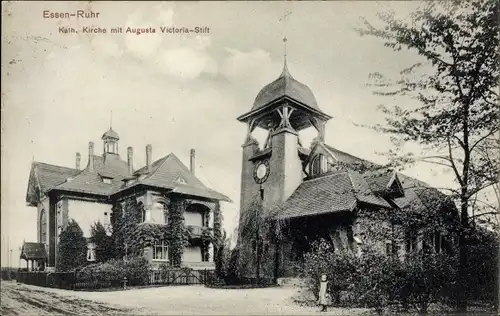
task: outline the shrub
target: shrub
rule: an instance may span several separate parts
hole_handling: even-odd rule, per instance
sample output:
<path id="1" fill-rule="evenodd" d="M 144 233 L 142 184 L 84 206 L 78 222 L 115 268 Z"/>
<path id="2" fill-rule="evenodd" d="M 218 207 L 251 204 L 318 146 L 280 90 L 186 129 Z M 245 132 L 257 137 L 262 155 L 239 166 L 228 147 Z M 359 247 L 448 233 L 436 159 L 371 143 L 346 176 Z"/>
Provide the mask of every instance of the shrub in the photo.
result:
<path id="1" fill-rule="evenodd" d="M 300 276 L 305 279 L 305 286 L 312 291 L 316 299 L 318 299 L 320 278 L 322 274 L 326 274 L 329 282 L 328 291 L 330 295 L 334 299 L 336 304 L 340 303 L 340 298 L 341 292 L 347 290 L 352 282 L 356 271 L 356 258 L 352 255 L 346 252 L 342 252 L 334 253 L 330 244 L 324 240 L 313 243 L 311 252 L 305 255 L 304 260 L 304 264 L 299 271 Z"/>
<path id="2" fill-rule="evenodd" d="M 83 234 L 83 232 L 77 222 L 73 220 L 71 220 L 64 231 L 62 231 L 59 237 L 57 263 L 57 269 L 60 271 L 72 271 L 79 267 L 84 265 L 88 262 L 86 261 L 87 247 L 87 241 Z"/>
<path id="3" fill-rule="evenodd" d="M 397 256 L 390 256 L 374 251 L 366 250 L 359 258 L 346 251 L 333 252 L 329 243 L 323 240 L 313 244 L 312 251 L 306 255 L 300 275 L 305 279 L 305 287 L 314 294 L 314 299 L 318 300 L 320 274 L 326 274 L 329 281 L 328 291 L 336 305 L 344 305 L 366 307 L 371 308 L 379 314 L 392 307 L 401 307 L 406 310 L 414 308 L 420 313 L 425 314 L 430 304 L 435 303 L 442 303 L 449 304 L 455 287 L 457 259 L 446 254 L 426 253 L 420 252 L 409 255 L 402 262 Z"/>
<path id="4" fill-rule="evenodd" d="M 499 241 L 499 236 L 497 232 L 489 231 L 483 228 L 478 227 L 472 232 L 467 246 L 468 250 L 468 260 L 466 269 L 467 283 L 469 286 L 467 292 L 469 299 L 488 303 L 498 305 L 498 266 L 498 253 L 500 248 Z"/>
<path id="5" fill-rule="evenodd" d="M 98 221 L 94 223 L 91 227 L 91 234 L 90 241 L 95 244 L 95 249 L 96 261 L 100 262 L 104 262 L 116 257 L 118 256 L 115 250 L 114 243 L 112 237 L 108 235 L 104 226 Z"/>
<path id="6" fill-rule="evenodd" d="M 127 261 L 125 261 L 118 259 L 113 259 L 103 263 L 98 263 L 89 265 L 81 269 L 77 273 L 77 282 L 96 282 L 109 283 L 113 286 L 119 286 L 126 276 L 129 285 L 138 285 L 147 283 L 150 273 L 150 266 L 145 258 L 138 258 L 133 258 Z"/>

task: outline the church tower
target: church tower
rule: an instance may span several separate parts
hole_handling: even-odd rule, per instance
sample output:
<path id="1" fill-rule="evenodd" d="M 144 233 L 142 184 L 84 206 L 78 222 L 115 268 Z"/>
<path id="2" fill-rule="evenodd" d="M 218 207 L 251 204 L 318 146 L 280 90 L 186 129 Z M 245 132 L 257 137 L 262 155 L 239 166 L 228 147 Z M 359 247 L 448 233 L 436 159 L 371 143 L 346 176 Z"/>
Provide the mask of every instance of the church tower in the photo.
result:
<path id="1" fill-rule="evenodd" d="M 312 126 L 318 131 L 318 141 L 324 141 L 324 125 L 331 117 L 320 110 L 312 91 L 305 85 L 298 81 L 290 74 L 285 57 L 284 67 L 280 76 L 274 81 L 264 87 L 258 94 L 250 111 L 238 117 L 239 121 L 247 124 L 247 135 L 243 147 L 240 214 L 244 212 L 255 198 L 261 198 L 264 212 L 269 212 L 286 200 L 302 182 L 304 177 L 304 161 L 308 154 L 306 149 L 301 146 L 299 135 L 300 131 Z M 261 150 L 257 141 L 251 134 L 258 127 L 267 131 L 268 135 L 264 145 Z"/>

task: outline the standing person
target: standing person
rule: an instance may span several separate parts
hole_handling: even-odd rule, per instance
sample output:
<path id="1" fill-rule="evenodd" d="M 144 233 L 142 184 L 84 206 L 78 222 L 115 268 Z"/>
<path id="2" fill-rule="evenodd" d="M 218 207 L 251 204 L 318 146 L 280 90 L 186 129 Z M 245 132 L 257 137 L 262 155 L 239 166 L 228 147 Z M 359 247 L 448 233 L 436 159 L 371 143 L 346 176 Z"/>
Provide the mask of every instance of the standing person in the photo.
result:
<path id="1" fill-rule="evenodd" d="M 318 302 L 322 307 L 321 312 L 326 312 L 327 310 L 327 287 L 328 283 L 326 274 L 322 274 L 321 277 L 320 281 L 319 298 Z"/>

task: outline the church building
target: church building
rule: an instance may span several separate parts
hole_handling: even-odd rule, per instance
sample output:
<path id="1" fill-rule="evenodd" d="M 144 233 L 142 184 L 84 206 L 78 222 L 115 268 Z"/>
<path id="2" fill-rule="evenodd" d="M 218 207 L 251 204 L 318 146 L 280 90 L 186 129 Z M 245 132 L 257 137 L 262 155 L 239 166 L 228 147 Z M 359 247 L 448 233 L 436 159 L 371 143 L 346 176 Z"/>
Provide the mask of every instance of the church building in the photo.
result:
<path id="1" fill-rule="evenodd" d="M 247 134 L 242 150 L 240 229 L 244 224 L 243 217 L 255 203 L 255 199 L 260 199 L 263 214 L 294 230 L 291 238 L 281 244 L 260 245 L 250 236 L 242 236 L 241 231 L 238 240 L 239 248 L 254 261 L 244 274 L 248 277 L 275 277 L 292 276 L 291 267 L 302 259 L 303 254 L 309 251 L 313 241 L 321 239 L 328 240 L 334 249 L 347 249 L 359 254 L 365 245 L 369 243 L 381 251 L 403 257 L 405 253 L 425 246 L 427 240 L 431 240 L 429 246 L 440 252 L 450 245 L 440 233 L 425 237 L 418 232 L 403 232 L 399 240 L 381 238 L 374 243 L 365 233 L 369 223 L 357 215 L 362 211 L 375 212 L 381 210 L 404 211 L 408 208 L 427 207 L 425 199 L 429 190 L 444 200 L 444 195 L 422 182 L 337 149 L 327 144 L 325 138 L 325 126 L 332 117 L 321 110 L 310 88 L 294 78 L 289 71 L 285 58 L 284 68 L 278 78 L 263 88 L 258 94 L 250 111 L 238 117 L 238 121 L 247 124 Z M 299 138 L 301 131 L 312 126 L 317 132 L 317 136 L 306 149 Z M 257 127 L 266 130 L 268 135 L 262 147 L 252 134 Z M 265 258 L 261 266 L 255 263 L 258 257 Z M 391 223 L 381 223 L 387 230 L 391 229 Z"/>
<path id="2" fill-rule="evenodd" d="M 171 153 L 154 161 L 151 144 L 145 146 L 146 165 L 139 168 L 134 168 L 132 147 L 128 147 L 126 160 L 122 159 L 119 153 L 119 135 L 111 128 L 102 135 L 103 154 L 96 154 L 93 141 L 88 144 L 88 163 L 82 170 L 81 165 L 81 155 L 76 152 L 76 166 L 71 168 L 38 162 L 32 162 L 26 198 L 27 205 L 37 208 L 37 243 L 24 243 L 21 258 L 25 259 L 29 268 L 39 268 L 42 264 L 46 270 L 53 271 L 56 267 L 59 234 L 66 228 L 70 219 L 74 219 L 81 227 L 86 238 L 90 237 L 91 226 L 98 221 L 111 233 L 114 205 L 123 204 L 125 200 L 132 199 L 138 204 L 140 224 L 167 225 L 170 212 L 177 207 L 184 217 L 184 225 L 191 228 L 191 240 L 188 246 L 184 248 L 181 259 L 182 265 L 196 269 L 214 269 L 213 254 L 213 245 L 203 246 L 199 240 L 204 230 L 213 230 L 215 220 L 220 220 L 220 201 L 231 201 L 228 197 L 205 186 L 195 175 L 195 149 L 190 151 L 190 168 L 186 167 L 175 154 Z M 169 246 L 163 243 L 156 243 L 144 249 L 144 256 L 156 267 L 163 263 L 169 263 Z M 88 246 L 87 261 L 95 261 L 95 246 L 89 242 Z"/>

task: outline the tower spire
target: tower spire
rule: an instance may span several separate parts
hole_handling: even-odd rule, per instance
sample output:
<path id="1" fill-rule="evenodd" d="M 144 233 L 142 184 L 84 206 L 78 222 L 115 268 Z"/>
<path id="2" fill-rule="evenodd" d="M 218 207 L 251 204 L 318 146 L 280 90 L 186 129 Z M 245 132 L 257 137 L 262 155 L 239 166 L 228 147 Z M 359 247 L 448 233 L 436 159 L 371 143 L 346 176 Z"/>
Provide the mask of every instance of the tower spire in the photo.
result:
<path id="1" fill-rule="evenodd" d="M 112 110 L 110 110 L 110 130 L 112 127 L 112 116 L 113 114 Z"/>
<path id="2" fill-rule="evenodd" d="M 283 68 L 282 75 L 289 74 L 287 64 L 287 42 L 288 40 L 286 34 L 286 22 L 288 17 L 293 12 L 288 11 L 287 8 L 286 4 L 286 0 L 285 0 L 284 10 L 284 14 L 280 17 L 279 21 L 284 23 L 283 24 L 283 46 L 284 52 L 283 50 L 284 58 L 284 64 Z"/>

